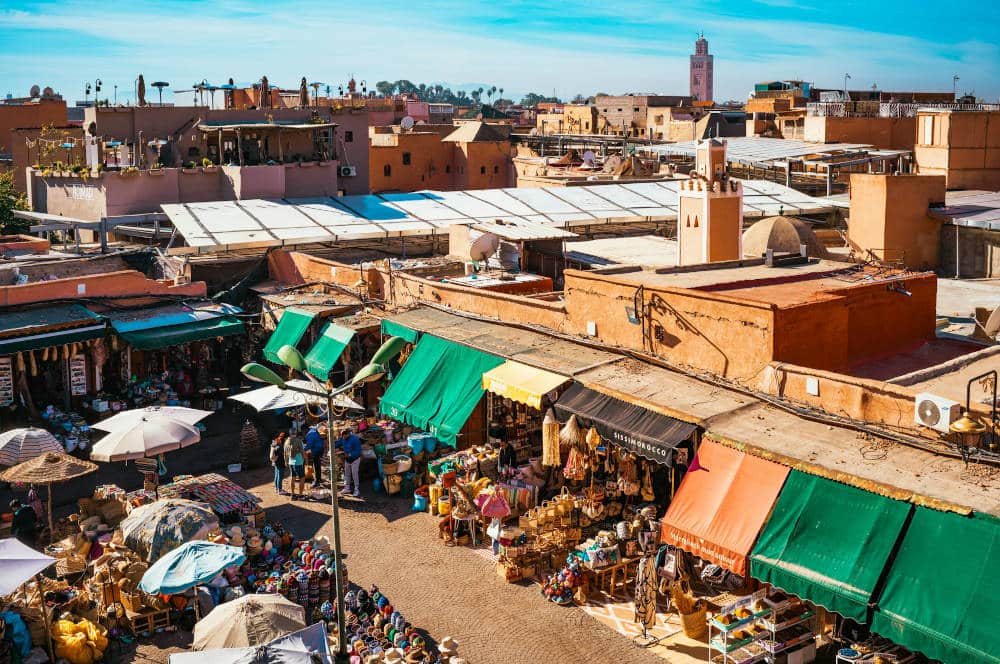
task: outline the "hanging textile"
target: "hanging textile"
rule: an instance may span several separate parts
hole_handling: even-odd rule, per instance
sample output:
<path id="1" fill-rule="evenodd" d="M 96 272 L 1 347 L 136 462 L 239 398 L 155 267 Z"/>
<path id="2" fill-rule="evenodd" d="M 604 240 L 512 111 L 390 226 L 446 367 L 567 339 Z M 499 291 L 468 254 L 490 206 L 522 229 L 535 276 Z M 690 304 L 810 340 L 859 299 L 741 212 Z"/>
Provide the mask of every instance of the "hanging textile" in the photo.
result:
<path id="1" fill-rule="evenodd" d="M 634 622 L 642 625 L 647 628 L 655 627 L 656 620 L 656 607 L 658 580 L 656 569 L 656 555 L 647 553 L 639 562 L 635 584 L 635 590 L 634 603 L 635 607 Z"/>

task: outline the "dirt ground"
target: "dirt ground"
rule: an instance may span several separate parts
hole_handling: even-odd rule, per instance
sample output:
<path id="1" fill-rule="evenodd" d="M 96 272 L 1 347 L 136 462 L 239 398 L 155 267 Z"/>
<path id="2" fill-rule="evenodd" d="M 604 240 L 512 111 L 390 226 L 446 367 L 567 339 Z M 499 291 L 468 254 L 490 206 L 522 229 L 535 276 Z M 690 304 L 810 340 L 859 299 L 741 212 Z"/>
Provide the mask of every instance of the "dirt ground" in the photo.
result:
<path id="1" fill-rule="evenodd" d="M 342 538 L 350 580 L 367 588 L 375 583 L 412 624 L 427 631 L 434 640 L 450 635 L 460 642 L 459 654 L 471 664 L 603 663 L 630 664 L 663 664 L 664 659 L 642 649 L 575 607 L 560 607 L 541 598 L 537 585 L 506 583 L 494 574 L 493 564 L 480 553 L 465 547 L 446 547 L 437 537 L 437 519 L 425 513 L 412 513 L 408 500 L 373 493 L 370 480 L 364 481 L 364 502 L 341 502 Z M 261 469 L 231 476 L 263 499 L 268 519 L 281 521 L 300 538 L 322 533 L 332 537 L 331 506 L 327 503 L 292 501 L 274 493 L 269 469 Z M 190 633 L 160 634 L 151 641 L 140 642 L 134 652 L 123 653 L 123 661 L 164 663 L 169 653 L 184 649 L 190 641 Z M 678 661 L 691 660 L 678 650 Z"/>

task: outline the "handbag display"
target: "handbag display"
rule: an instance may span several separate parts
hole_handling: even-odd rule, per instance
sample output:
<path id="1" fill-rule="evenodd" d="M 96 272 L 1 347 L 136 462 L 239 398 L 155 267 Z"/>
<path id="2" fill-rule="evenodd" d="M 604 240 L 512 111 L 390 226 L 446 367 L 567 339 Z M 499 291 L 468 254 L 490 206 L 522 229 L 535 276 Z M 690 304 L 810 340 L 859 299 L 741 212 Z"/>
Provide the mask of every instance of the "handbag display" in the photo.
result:
<path id="1" fill-rule="evenodd" d="M 651 476 L 650 463 L 644 463 L 644 473 L 641 492 L 641 497 L 644 502 L 655 502 L 655 494 Z"/>

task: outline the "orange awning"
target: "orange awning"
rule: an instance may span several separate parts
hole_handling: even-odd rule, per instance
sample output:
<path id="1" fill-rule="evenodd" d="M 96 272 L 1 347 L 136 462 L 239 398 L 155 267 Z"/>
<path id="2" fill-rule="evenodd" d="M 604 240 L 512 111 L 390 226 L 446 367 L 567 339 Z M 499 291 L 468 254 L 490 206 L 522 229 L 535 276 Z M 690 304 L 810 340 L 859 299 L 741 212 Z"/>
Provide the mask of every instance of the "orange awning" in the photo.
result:
<path id="1" fill-rule="evenodd" d="M 730 448 L 707 439 L 699 448 L 697 455 L 662 521 L 662 540 L 740 575 L 745 575 L 748 569 L 747 558 L 773 506 L 789 472 L 789 468 Z"/>

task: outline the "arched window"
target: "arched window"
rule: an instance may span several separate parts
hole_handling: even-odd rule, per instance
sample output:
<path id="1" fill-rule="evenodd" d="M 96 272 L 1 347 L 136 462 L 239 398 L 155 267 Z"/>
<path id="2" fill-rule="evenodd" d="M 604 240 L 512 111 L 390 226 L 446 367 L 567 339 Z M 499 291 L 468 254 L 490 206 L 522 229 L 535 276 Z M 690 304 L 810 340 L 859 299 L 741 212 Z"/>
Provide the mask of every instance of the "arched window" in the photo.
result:
<path id="1" fill-rule="evenodd" d="M 391 165 L 387 164 L 385 164 L 383 169 L 383 173 L 385 177 L 390 177 L 391 175 Z"/>

